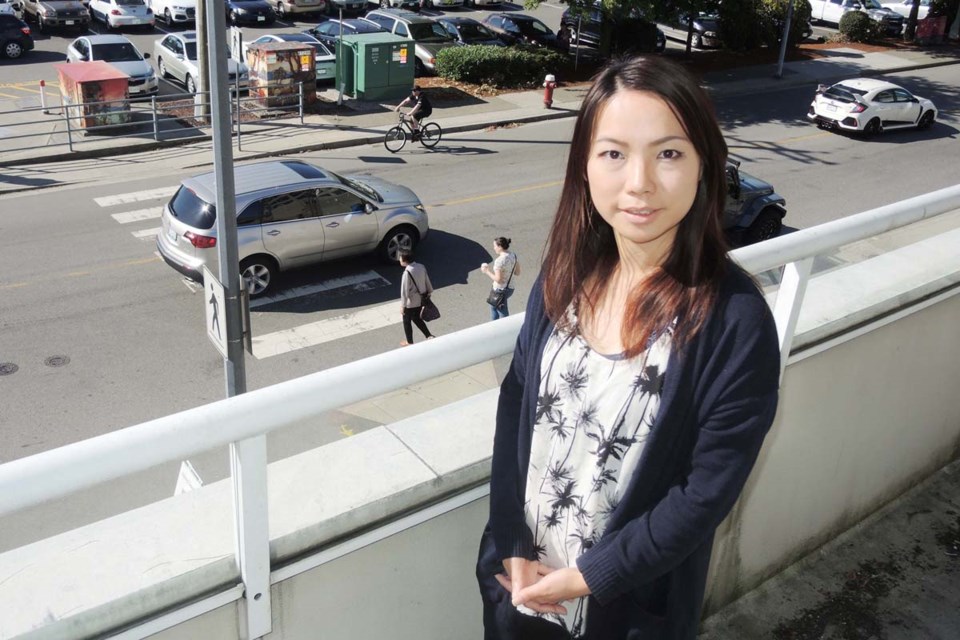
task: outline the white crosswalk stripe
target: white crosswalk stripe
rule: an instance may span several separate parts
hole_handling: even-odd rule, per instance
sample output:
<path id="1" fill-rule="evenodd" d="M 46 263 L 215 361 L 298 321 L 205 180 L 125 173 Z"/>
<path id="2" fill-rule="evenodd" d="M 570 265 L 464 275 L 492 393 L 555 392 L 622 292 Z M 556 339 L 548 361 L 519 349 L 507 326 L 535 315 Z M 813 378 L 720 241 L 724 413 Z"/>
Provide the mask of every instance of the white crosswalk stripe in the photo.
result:
<path id="1" fill-rule="evenodd" d="M 335 278 L 316 284 L 290 288 L 269 296 L 260 297 L 251 301 L 250 307 L 255 308 L 282 301 L 309 295 L 316 293 L 349 287 L 358 292 L 378 288 L 384 286 L 389 286 L 390 282 L 378 273 L 372 270 L 360 274 L 339 278 Z"/>
<path id="2" fill-rule="evenodd" d="M 253 337 L 252 342 L 254 357 L 262 359 L 348 337 L 361 333 L 401 323 L 400 304 L 395 301 L 347 314 L 303 325 L 290 329 Z"/>
<path id="3" fill-rule="evenodd" d="M 175 193 L 180 185 L 160 188 L 94 198 L 94 200 L 99 206 L 104 207 L 126 204 L 161 198 L 168 199 Z"/>
<path id="4" fill-rule="evenodd" d="M 161 231 L 161 227 L 156 227 L 133 232 L 132 231 L 132 235 L 137 238 L 143 240 L 152 240 Z"/>
<path id="5" fill-rule="evenodd" d="M 125 224 L 158 218 L 160 218 L 163 210 L 162 206 L 153 208 L 143 209 L 115 214 L 111 214 L 112 218 L 121 224 Z"/>

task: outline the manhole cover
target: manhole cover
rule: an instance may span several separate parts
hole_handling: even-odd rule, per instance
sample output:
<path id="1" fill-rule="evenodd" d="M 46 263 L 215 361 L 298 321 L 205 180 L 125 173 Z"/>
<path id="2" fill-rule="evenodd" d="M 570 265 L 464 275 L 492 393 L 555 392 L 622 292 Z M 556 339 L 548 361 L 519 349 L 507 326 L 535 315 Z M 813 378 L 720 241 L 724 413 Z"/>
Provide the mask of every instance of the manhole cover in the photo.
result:
<path id="1" fill-rule="evenodd" d="M 0 376 L 10 375 L 18 371 L 19 368 L 17 364 L 6 362 L 8 363 L 0 363 Z"/>
<path id="2" fill-rule="evenodd" d="M 70 362 L 70 357 L 63 355 L 56 355 L 47 358 L 44 360 L 44 364 L 51 367 L 60 367 L 65 365 Z"/>

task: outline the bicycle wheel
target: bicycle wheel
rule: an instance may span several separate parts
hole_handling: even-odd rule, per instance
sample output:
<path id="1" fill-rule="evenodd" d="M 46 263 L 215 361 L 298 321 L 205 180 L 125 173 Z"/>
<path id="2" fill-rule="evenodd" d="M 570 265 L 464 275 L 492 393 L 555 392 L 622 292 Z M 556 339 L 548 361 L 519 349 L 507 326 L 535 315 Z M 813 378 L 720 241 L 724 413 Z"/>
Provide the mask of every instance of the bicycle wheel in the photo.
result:
<path id="1" fill-rule="evenodd" d="M 422 125 L 420 143 L 427 148 L 434 148 L 440 140 L 442 135 L 441 127 L 436 122 L 432 122 Z"/>
<path id="2" fill-rule="evenodd" d="M 384 144 L 387 150 L 393 153 L 395 153 L 401 150 L 405 144 L 406 140 L 406 133 L 401 127 L 395 126 L 386 132 L 384 140 Z"/>

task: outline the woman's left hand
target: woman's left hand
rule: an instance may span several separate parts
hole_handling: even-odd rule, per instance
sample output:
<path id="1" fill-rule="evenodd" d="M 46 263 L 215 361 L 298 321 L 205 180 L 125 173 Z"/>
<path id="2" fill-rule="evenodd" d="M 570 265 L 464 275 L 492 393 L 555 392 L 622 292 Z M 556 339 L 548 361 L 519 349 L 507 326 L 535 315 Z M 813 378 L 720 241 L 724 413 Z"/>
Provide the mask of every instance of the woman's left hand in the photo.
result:
<path id="1" fill-rule="evenodd" d="M 511 595 L 514 606 L 525 605 L 529 602 L 542 603 L 558 603 L 591 594 L 590 590 L 581 573 L 577 568 L 565 568 L 552 571 L 548 573 L 535 583 L 522 589 Z"/>

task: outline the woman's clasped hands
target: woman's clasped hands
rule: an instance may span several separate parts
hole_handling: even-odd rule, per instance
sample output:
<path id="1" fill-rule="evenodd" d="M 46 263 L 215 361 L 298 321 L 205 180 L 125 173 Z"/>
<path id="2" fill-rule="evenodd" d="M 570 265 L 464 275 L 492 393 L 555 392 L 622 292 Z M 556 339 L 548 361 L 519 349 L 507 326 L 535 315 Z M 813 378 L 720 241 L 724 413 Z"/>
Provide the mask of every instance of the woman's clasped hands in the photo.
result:
<path id="1" fill-rule="evenodd" d="M 590 590 L 579 570 L 575 568 L 554 569 L 536 561 L 514 556 L 503 561 L 506 574 L 497 574 L 496 579 L 512 596 L 512 602 L 515 607 L 524 606 L 539 613 L 551 613 L 563 615 L 568 611 L 559 603 L 589 594 Z"/>

